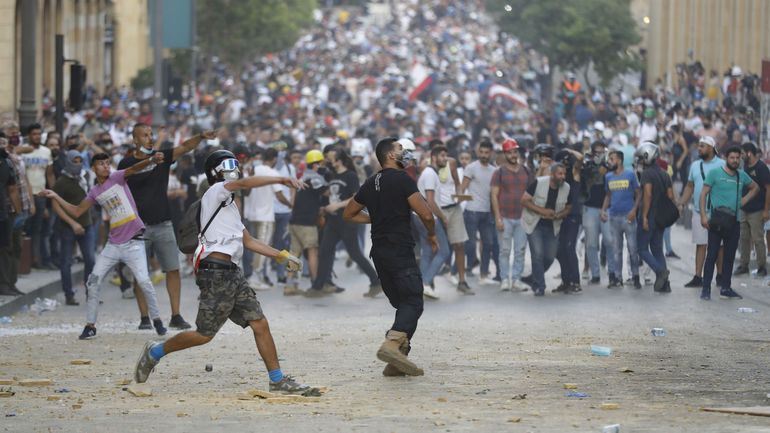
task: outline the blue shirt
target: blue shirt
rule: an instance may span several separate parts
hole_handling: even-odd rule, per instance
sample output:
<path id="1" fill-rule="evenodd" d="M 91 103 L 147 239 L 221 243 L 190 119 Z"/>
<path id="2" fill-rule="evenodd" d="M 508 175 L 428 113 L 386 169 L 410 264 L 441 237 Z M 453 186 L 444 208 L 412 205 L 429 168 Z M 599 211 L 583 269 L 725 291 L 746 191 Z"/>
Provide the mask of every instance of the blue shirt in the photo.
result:
<path id="1" fill-rule="evenodd" d="M 692 198 L 693 210 L 696 214 L 700 212 L 700 206 L 699 201 L 704 182 L 704 178 L 713 168 L 722 168 L 725 164 L 725 160 L 715 156 L 711 161 L 707 162 L 700 159 L 693 163 L 690 167 L 688 179 L 689 182 L 693 182 L 694 186 L 694 190 Z M 703 167 L 703 176 L 701 173 L 701 164 Z"/>
<path id="2" fill-rule="evenodd" d="M 636 175 L 630 170 L 625 169 L 622 174 L 618 175 L 611 171 L 605 175 L 605 189 L 610 195 L 610 203 L 609 212 L 610 216 L 616 216 L 627 215 L 633 209 L 635 200 L 634 196 L 634 192 L 640 188 Z"/>

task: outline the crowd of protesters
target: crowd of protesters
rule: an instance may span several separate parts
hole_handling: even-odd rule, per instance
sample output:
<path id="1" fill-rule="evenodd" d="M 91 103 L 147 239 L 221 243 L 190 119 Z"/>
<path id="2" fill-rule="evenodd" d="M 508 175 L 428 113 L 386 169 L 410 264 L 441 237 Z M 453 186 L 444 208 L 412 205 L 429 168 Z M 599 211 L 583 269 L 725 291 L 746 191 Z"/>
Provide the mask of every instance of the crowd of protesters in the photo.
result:
<path id="1" fill-rule="evenodd" d="M 657 293 L 671 292 L 666 261 L 679 258 L 671 246 L 671 230 L 691 229 L 697 262 L 689 286 L 702 288 L 702 299 L 709 299 L 713 274 L 724 298 L 741 297 L 731 287 L 732 264 L 741 252 L 736 274 L 749 274 L 753 250 L 757 275 L 766 276 L 766 223 L 770 217 L 770 177 L 759 142 L 758 79 L 735 66 L 708 76 L 698 62 L 680 67 L 671 87 L 659 81 L 632 94 L 585 86 L 571 72 L 549 93 L 551 74 L 547 59 L 495 28 L 479 2 L 395 2 L 383 25 L 375 25 L 364 16 L 332 10 L 318 16 L 318 23 L 288 51 L 261 57 L 238 72 L 216 60 L 197 88 L 165 104 L 164 119 L 153 119 L 149 102 L 128 88 L 90 89 L 85 110 L 68 114 L 63 135 L 54 131 L 47 98 L 41 122 L 21 129 L 11 118 L 2 121 L 0 179 L 7 187 L 0 191 L 0 295 L 20 295 L 16 285 L 22 238 L 30 237 L 34 269 L 59 269 L 67 305 L 79 304 L 71 272 L 73 257 L 84 262 L 84 287 L 97 291 L 107 270 L 90 279 L 98 251 L 105 252 L 124 216 L 141 217 L 150 272 L 119 264 L 115 278 L 126 298 L 138 298 L 141 328 L 161 331 L 153 286 L 165 277 L 173 328 L 190 328 L 180 313 L 181 277 L 192 272 L 191 262 L 176 249 L 173 227 L 207 186 L 202 163 L 212 150 L 227 148 L 237 157 L 243 174 L 300 178 L 307 187 L 299 191 L 275 184 L 236 194 L 244 224 L 254 238 L 305 258 L 304 277 L 258 255 L 244 254 L 242 267 L 255 291 L 282 288 L 285 295 L 328 296 L 344 291 L 334 280 L 341 253 L 370 280 L 362 293 L 373 298 L 382 290 L 376 272 L 366 254 L 365 228 L 343 221 L 342 211 L 366 178 L 379 170 L 372 145 L 388 135 L 413 148 L 414 163 L 407 168 L 434 214 L 439 248 L 433 252 L 420 223 L 415 225 L 425 297 L 439 299 L 438 276 L 445 276 L 461 294 L 472 295 L 482 286 L 495 284 L 502 290 L 546 294 L 545 272 L 557 260 L 562 272 L 554 293 L 577 293 L 604 280 L 609 288 L 652 286 Z M 114 170 L 125 170 L 157 154 L 163 157 L 126 179 L 128 208 L 116 209 L 92 197 L 102 192 L 93 167 L 97 161 L 108 161 Z M 87 200 L 96 205 L 74 218 L 46 189 L 73 206 Z M 666 199 L 678 209 L 680 226 L 662 223 Z M 721 212 L 738 223 L 722 227 L 712 214 Z"/>

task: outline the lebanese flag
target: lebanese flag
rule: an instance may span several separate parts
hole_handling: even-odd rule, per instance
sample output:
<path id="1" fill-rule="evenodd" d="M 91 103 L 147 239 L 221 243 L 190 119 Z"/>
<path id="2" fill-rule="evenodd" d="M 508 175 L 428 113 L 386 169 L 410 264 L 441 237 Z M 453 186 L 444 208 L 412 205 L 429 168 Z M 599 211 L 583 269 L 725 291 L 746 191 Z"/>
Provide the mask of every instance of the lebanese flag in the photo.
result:
<path id="1" fill-rule="evenodd" d="M 418 62 L 414 62 L 410 71 L 410 92 L 408 98 L 410 102 L 415 100 L 433 83 L 433 78 L 430 70 Z"/>
<path id="2" fill-rule="evenodd" d="M 527 100 L 525 95 L 520 93 L 516 92 L 509 88 L 498 84 L 495 84 L 491 86 L 490 85 L 488 97 L 491 99 L 494 99 L 499 96 L 504 98 L 523 108 L 529 108 L 528 105 Z"/>

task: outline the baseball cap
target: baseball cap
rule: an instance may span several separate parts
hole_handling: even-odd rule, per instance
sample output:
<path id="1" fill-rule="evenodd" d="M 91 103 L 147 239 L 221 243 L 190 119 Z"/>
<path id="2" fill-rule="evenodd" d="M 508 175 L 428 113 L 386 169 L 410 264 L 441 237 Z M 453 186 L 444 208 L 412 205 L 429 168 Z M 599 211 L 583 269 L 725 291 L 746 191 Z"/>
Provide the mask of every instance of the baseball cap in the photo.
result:
<path id="1" fill-rule="evenodd" d="M 716 143 L 713 137 L 709 136 L 704 136 L 700 138 L 699 143 L 700 144 L 705 144 L 712 147 L 712 148 L 716 148 Z"/>

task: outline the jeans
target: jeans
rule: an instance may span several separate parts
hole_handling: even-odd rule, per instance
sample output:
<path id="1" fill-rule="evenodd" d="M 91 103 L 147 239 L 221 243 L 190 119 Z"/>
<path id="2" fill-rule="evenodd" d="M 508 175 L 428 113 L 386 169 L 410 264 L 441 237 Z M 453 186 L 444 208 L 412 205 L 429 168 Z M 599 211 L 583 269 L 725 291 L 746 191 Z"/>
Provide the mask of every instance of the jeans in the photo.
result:
<path id="1" fill-rule="evenodd" d="M 103 281 L 113 267 L 120 262 L 125 263 L 131 270 L 136 281 L 145 295 L 151 319 L 159 319 L 160 317 L 156 293 L 149 276 L 144 241 L 138 240 L 131 240 L 122 244 L 107 243 L 96 259 L 93 270 L 86 283 L 88 291 L 87 308 L 87 323 L 96 324 L 99 301 L 99 294 Z"/>
<path id="2" fill-rule="evenodd" d="M 44 232 L 44 238 L 48 240 L 49 250 L 49 261 L 52 263 L 60 263 L 60 245 L 61 241 L 59 232 L 57 229 L 59 218 L 53 210 L 54 209 L 49 209 L 49 217 Z"/>
<path id="3" fill-rule="evenodd" d="M 87 281 L 94 267 L 96 246 L 97 230 L 95 225 L 91 225 L 84 227 L 85 233 L 82 235 L 76 235 L 72 229 L 67 225 L 61 224 L 58 231 L 60 235 L 61 243 L 60 270 L 62 290 L 67 298 L 73 297 L 71 268 L 73 251 L 76 241 L 79 246 L 84 259 L 84 272 L 83 276 L 84 282 Z"/>
<path id="4" fill-rule="evenodd" d="M 395 319 L 391 329 L 395 331 L 404 332 L 411 339 L 415 333 L 418 321 L 423 311 L 423 294 L 422 277 L 417 266 L 412 248 L 407 246 L 382 244 L 372 246 L 371 255 L 381 282 L 383 291 L 390 303 L 396 310 Z"/>
<path id="5" fill-rule="evenodd" d="M 717 283 L 725 291 L 731 289 L 731 280 L 735 258 L 740 236 L 740 224 L 731 225 L 730 231 L 723 235 L 711 230 L 708 231 L 708 238 L 707 253 L 704 266 L 703 277 L 703 290 L 710 290 L 715 266 L 720 247 L 724 244 L 721 280 Z"/>
<path id="6" fill-rule="evenodd" d="M 672 245 L 671 242 L 671 227 L 667 227 L 664 231 L 663 236 L 665 251 L 667 253 L 672 253 L 673 251 Z"/>
<path id="7" fill-rule="evenodd" d="M 613 244 L 610 252 L 614 255 L 617 266 L 617 270 L 616 277 L 622 280 L 623 254 L 623 241 L 625 237 L 628 252 L 631 264 L 631 276 L 639 276 L 639 271 L 640 261 L 637 250 L 637 224 L 635 220 L 629 224 L 625 215 L 617 215 L 615 216 L 610 216 L 609 222 L 611 228 Z"/>
<path id="8" fill-rule="evenodd" d="M 353 224 L 349 224 L 344 222 L 341 217 L 334 217 L 327 218 L 319 248 L 319 259 L 318 274 L 316 279 L 312 285 L 312 289 L 318 290 L 322 289 L 324 285 L 331 282 L 336 246 L 339 241 L 343 242 L 348 252 L 349 256 L 361 269 L 369 278 L 371 285 L 378 284 L 377 272 L 363 254 L 358 243 L 357 226 Z"/>
<path id="9" fill-rule="evenodd" d="M 585 206 L 582 220 L 585 233 L 586 245 L 586 252 L 592 278 L 600 278 L 599 239 L 600 234 L 602 238 L 602 243 L 606 251 L 610 251 L 612 240 L 609 224 L 601 221 L 599 208 Z M 607 254 L 608 273 L 617 274 L 617 269 L 614 254 Z"/>
<path id="10" fill-rule="evenodd" d="M 649 218 L 648 222 L 650 230 L 645 231 L 641 219 L 637 220 L 637 244 L 639 257 L 656 273 L 662 272 L 667 269 L 665 258 L 663 251 L 663 234 L 664 230 L 657 227 L 654 218 Z"/>
<path id="11" fill-rule="evenodd" d="M 431 284 L 434 278 L 450 255 L 450 247 L 443 223 L 439 220 L 435 220 L 435 232 L 438 244 L 438 250 L 434 254 L 427 239 L 427 230 L 419 217 L 413 214 L 412 219 L 414 225 L 418 232 L 420 241 L 420 253 L 421 257 L 419 266 L 423 280 L 423 284 Z"/>
<path id="12" fill-rule="evenodd" d="M 31 238 L 32 246 L 33 263 L 40 265 L 48 264 L 50 260 L 49 243 L 50 232 L 46 236 L 47 228 L 47 221 L 43 216 L 47 206 L 47 198 L 35 195 L 34 200 L 36 211 L 34 215 L 27 220 L 27 232 Z"/>
<path id="13" fill-rule="evenodd" d="M 290 246 L 290 240 L 288 228 L 291 215 L 291 213 L 275 213 L 275 227 L 273 237 L 272 246 L 280 251 L 281 250 L 289 250 Z M 282 280 L 286 278 L 286 264 L 276 264 L 276 274 L 278 279 Z"/>
<path id="14" fill-rule="evenodd" d="M 568 215 L 562 222 L 558 242 L 558 249 L 557 258 L 561 267 L 561 277 L 563 282 L 569 284 L 580 284 L 580 273 L 578 260 L 576 246 L 581 220 L 579 215 Z"/>
<path id="15" fill-rule="evenodd" d="M 463 214 L 466 230 L 469 238 L 465 245 L 466 263 L 468 267 L 478 260 L 476 256 L 477 242 L 476 232 L 479 232 L 481 241 L 481 256 L 480 271 L 481 275 L 488 275 L 489 271 L 489 265 L 492 254 L 495 231 L 494 221 L 491 212 L 481 212 L 465 210 Z"/>
<path id="16" fill-rule="evenodd" d="M 558 246 L 557 237 L 555 236 L 553 228 L 544 226 L 539 223 L 528 237 L 532 261 L 532 287 L 534 292 L 544 292 L 545 286 L 544 274 L 548 270 L 555 259 Z"/>
<path id="17" fill-rule="evenodd" d="M 515 281 L 520 279 L 524 269 L 527 240 L 527 235 L 521 223 L 521 219 L 513 219 L 503 218 L 504 229 L 500 237 L 500 254 L 499 258 L 500 268 L 500 276 L 503 281 L 508 280 Z M 513 249 L 513 264 L 511 268 L 511 252 Z"/>

